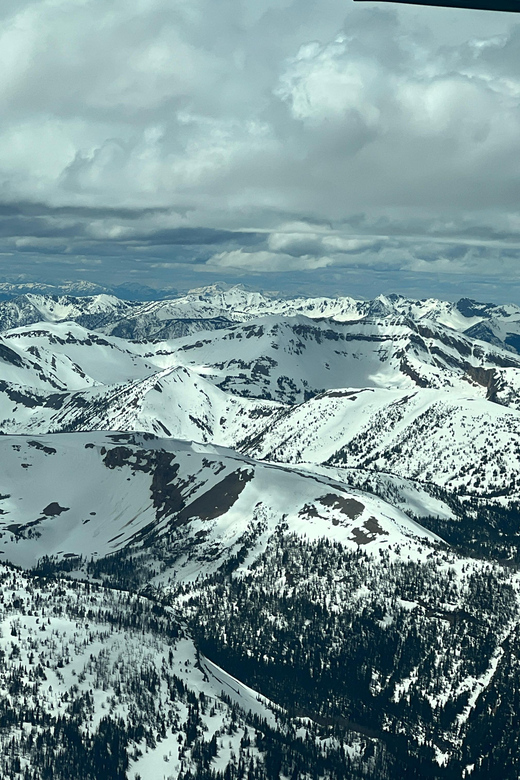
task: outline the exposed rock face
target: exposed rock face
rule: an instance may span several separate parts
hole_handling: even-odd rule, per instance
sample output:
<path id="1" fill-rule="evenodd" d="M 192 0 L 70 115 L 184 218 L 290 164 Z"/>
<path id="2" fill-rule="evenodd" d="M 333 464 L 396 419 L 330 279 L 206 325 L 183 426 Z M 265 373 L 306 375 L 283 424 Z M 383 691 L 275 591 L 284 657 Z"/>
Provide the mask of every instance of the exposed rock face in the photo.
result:
<path id="1" fill-rule="evenodd" d="M 211 288 L 172 299 L 134 303 L 103 294 L 82 298 L 30 294 L 0 305 L 0 438 L 0 721 L 0 775 L 27 780 L 96 780 L 156 777 L 269 780 L 276 777 L 368 780 L 518 777 L 517 719 L 520 693 L 520 589 L 518 584 L 520 495 L 520 358 L 512 348 L 520 336 L 520 310 L 463 300 L 456 304 L 382 296 L 370 302 L 325 298 L 281 300 L 236 288 Z"/>

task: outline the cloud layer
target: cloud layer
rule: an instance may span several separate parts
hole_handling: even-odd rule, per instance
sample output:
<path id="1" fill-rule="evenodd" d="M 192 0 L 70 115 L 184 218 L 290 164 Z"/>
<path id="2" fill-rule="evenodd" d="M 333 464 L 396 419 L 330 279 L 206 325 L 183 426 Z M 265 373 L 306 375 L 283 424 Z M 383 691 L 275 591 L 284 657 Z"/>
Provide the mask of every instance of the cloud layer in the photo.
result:
<path id="1" fill-rule="evenodd" d="M 378 284 L 427 292 L 427 286 L 482 288 L 501 298 L 518 294 L 508 283 L 516 273 L 520 243 L 520 27 L 512 14 L 356 4 L 338 0 L 256 0 L 135 0 L 7 0 L 0 11 L 0 108 L 3 120 L 0 130 L 0 274 L 64 275 L 114 281 L 130 277 L 158 284 L 175 276 L 188 286 L 216 276 L 270 280 L 283 287 L 341 287 L 343 292 L 372 295 Z"/>

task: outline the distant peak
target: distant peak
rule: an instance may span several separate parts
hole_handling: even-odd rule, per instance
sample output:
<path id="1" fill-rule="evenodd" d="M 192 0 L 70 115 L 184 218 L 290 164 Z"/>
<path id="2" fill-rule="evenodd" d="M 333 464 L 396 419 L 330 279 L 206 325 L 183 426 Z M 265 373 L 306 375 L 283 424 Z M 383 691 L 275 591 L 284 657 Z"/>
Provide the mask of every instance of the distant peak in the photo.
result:
<path id="1" fill-rule="evenodd" d="M 223 282 L 215 282 L 214 284 L 190 289 L 187 294 L 190 295 L 202 295 L 209 296 L 217 294 L 233 292 L 244 293 L 250 294 L 254 293 L 262 295 L 262 293 L 249 286 L 240 283 L 236 284 L 230 284 Z"/>
<path id="2" fill-rule="evenodd" d="M 461 298 L 456 304 L 456 308 L 462 315 L 469 318 L 474 316 L 487 317 L 491 316 L 488 310 L 496 308 L 495 304 L 489 303 L 482 303 L 469 298 Z"/>

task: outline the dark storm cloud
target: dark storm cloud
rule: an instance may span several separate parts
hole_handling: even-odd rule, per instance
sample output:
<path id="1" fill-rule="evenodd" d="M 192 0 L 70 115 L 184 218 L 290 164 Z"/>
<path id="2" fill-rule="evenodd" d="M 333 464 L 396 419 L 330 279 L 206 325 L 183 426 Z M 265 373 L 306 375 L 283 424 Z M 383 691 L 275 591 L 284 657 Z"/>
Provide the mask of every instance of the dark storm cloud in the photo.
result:
<path id="1" fill-rule="evenodd" d="M 57 217 L 61 216 L 83 218 L 117 218 L 127 220 L 140 219 L 147 215 L 158 213 L 168 213 L 170 209 L 164 208 L 121 208 L 82 206 L 53 206 L 40 202 L 22 201 L 18 202 L 0 202 L 0 217 L 9 216 L 52 217 Z"/>
<path id="2" fill-rule="evenodd" d="M 73 240 L 76 250 L 101 252 L 100 245 L 111 247 L 106 254 L 114 254 L 113 244 L 118 243 L 121 247 L 138 244 L 144 247 L 163 246 L 194 246 L 217 247 L 221 245 L 236 246 L 251 246 L 265 241 L 265 235 L 252 232 L 242 232 L 203 227 L 187 227 L 154 229 L 147 224 L 147 218 L 154 215 L 164 215 L 170 213 L 166 208 L 148 209 L 102 208 L 74 206 L 53 207 L 40 203 L 21 202 L 17 203 L 0 204 L 0 238 L 10 238 L 14 241 L 37 239 L 53 239 L 56 244 Z M 110 236 L 110 230 L 96 238 L 93 229 L 98 225 L 112 225 L 115 220 L 121 230 Z M 64 250 L 69 243 L 63 243 Z"/>
<path id="3" fill-rule="evenodd" d="M 132 241 L 139 242 L 149 245 L 180 245 L 187 246 L 198 245 L 209 246 L 222 244 L 246 246 L 262 243 L 265 237 L 261 234 L 250 232 L 237 232 L 207 228 L 170 228 L 148 233 L 137 234 L 132 237 Z"/>

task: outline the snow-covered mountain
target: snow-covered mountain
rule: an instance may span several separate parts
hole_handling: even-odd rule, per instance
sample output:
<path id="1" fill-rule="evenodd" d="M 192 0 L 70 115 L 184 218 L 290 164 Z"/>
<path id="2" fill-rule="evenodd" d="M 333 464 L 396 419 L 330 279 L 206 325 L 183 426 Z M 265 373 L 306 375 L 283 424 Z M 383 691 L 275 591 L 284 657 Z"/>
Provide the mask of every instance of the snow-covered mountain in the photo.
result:
<path id="1" fill-rule="evenodd" d="M 399 316 L 343 321 L 269 315 L 223 328 L 165 341 L 138 342 L 99 333 L 74 322 L 59 320 L 59 313 L 73 314 L 75 303 L 38 305 L 49 321 L 5 331 L 0 341 L 0 431 L 12 434 L 102 430 L 139 431 L 234 447 L 253 457 L 293 463 L 308 461 L 390 472 L 472 495 L 514 495 L 520 407 L 520 358 L 506 350 L 475 339 L 428 319 Z M 91 313 L 102 304 L 117 312 L 120 307 L 116 301 L 88 301 Z"/>
<path id="2" fill-rule="evenodd" d="M 58 283 L 40 282 L 27 279 L 22 275 L 8 280 L 4 277 L 0 284 L 0 300 L 7 301 L 28 294 L 42 295 L 59 297 L 64 296 L 71 296 L 84 297 L 102 295 L 114 295 L 121 299 L 135 301 L 157 300 L 176 296 L 178 292 L 176 288 L 172 286 L 165 287 L 159 291 L 146 285 L 133 282 L 107 286 L 91 282 L 86 280 L 62 281 Z"/>
<path id="3" fill-rule="evenodd" d="M 145 300 L 134 299 L 136 291 L 129 286 L 129 300 L 121 300 L 126 288 L 99 288 L 98 294 L 89 294 L 89 283 L 85 283 L 74 299 L 73 288 L 61 288 L 54 295 L 30 284 L 22 294 L 0 302 L 0 330 L 32 324 L 39 321 L 50 322 L 70 320 L 112 335 L 141 340 L 176 338 L 204 329 L 211 330 L 227 326 L 231 322 L 246 322 L 251 319 L 272 315 L 285 318 L 300 316 L 344 322 L 364 320 L 407 318 L 416 323 L 441 325 L 515 353 L 520 342 L 520 306 L 484 304 L 465 298 L 453 303 L 433 299 L 413 300 L 397 295 L 381 296 L 371 301 L 362 301 L 347 297 L 333 298 L 278 298 L 273 295 L 249 291 L 239 286 L 231 287 L 216 285 L 196 290 L 181 296 L 167 297 L 166 291 L 150 301 L 151 290 L 147 287 Z"/>
<path id="4" fill-rule="evenodd" d="M 178 780 L 360 778 L 516 778 L 515 721 L 519 710 L 520 544 L 520 357 L 515 346 L 520 330 L 520 308 L 473 302 L 414 301 L 395 295 L 364 302 L 349 298 L 284 299 L 239 288 L 212 287 L 162 301 L 123 301 L 105 291 L 92 296 L 44 295 L 34 290 L 0 304 L 0 655 L 1 659 L 0 764 L 3 776 L 29 780 L 174 778 Z"/>
<path id="5" fill-rule="evenodd" d="M 356 549 L 359 545 L 389 548 L 396 543 L 416 549 L 420 543 L 437 538 L 381 499 L 344 487 L 341 482 L 288 468 L 250 460 L 226 449 L 196 445 L 174 439 L 159 439 L 148 434 L 114 434 L 86 433 L 51 435 L 37 438 L 4 436 L 0 438 L 0 457 L 2 464 L 0 538 L 2 558 L 29 569 L 44 555 L 60 560 L 72 557 L 102 558 L 123 549 L 152 554 L 151 563 L 174 561 L 178 570 L 176 576 L 189 579 L 222 566 L 240 551 L 252 562 L 278 528 L 313 539 L 324 536 L 340 542 L 348 549 Z"/>
<path id="6" fill-rule="evenodd" d="M 480 388 L 468 387 L 465 391 L 418 389 L 414 391 L 367 388 L 329 391 L 273 416 L 261 433 L 254 433 L 239 443 L 240 450 L 254 457 L 284 462 L 306 462 L 341 465 L 346 467 L 388 473 L 435 484 L 467 496 L 500 497 L 505 501 L 520 500 L 520 414 L 517 406 L 510 408 L 494 403 L 479 395 Z"/>

